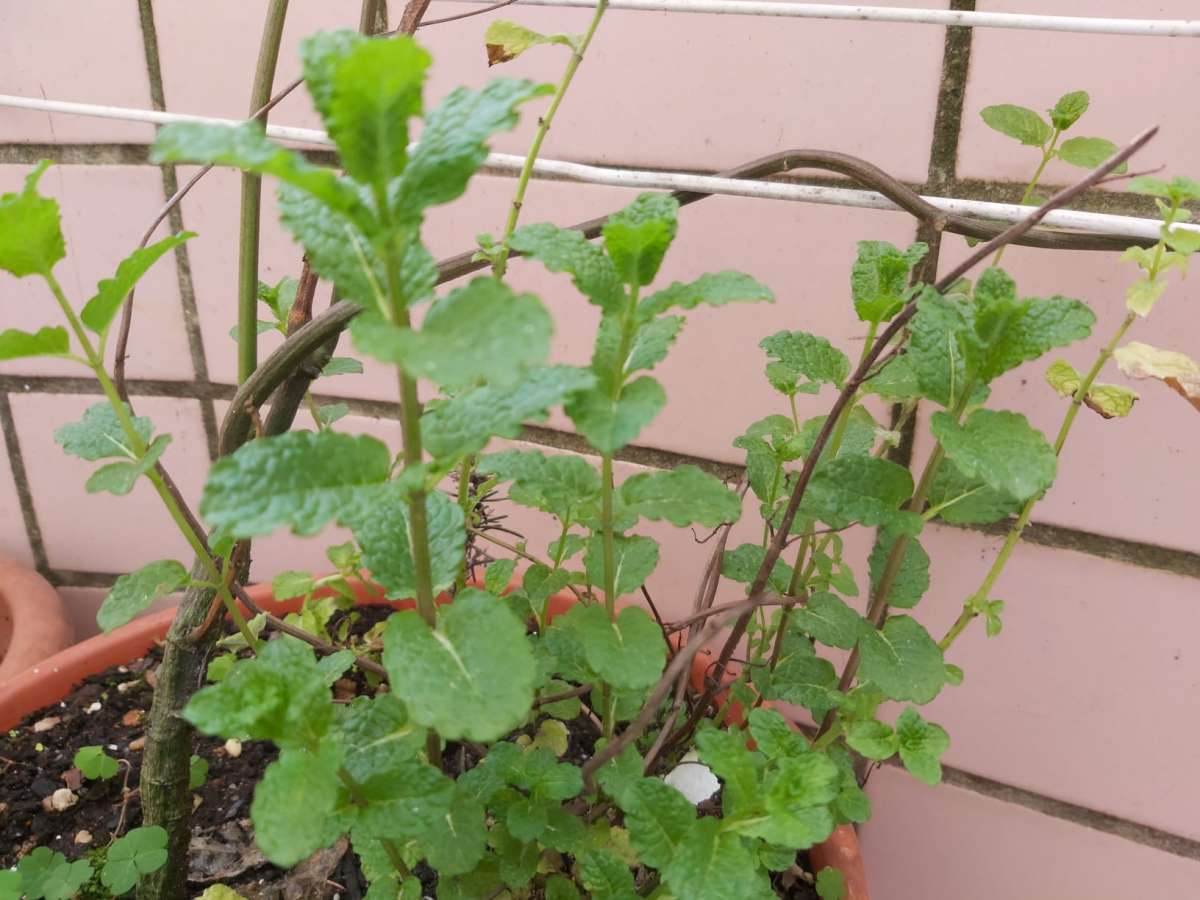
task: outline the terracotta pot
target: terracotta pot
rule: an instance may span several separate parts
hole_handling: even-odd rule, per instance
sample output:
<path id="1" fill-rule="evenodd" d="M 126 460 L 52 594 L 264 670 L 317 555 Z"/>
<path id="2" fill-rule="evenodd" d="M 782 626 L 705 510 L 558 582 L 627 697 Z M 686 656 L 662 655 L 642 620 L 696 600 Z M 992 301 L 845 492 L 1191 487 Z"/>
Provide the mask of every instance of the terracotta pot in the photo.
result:
<path id="1" fill-rule="evenodd" d="M 827 867 L 832 867 L 842 872 L 845 883 L 844 900 L 870 900 L 864 861 L 855 828 L 848 824 L 838 826 L 827 840 L 811 848 L 809 852 L 810 860 L 815 870 Z M 712 650 L 704 649 L 698 652 L 693 660 L 690 677 L 692 689 L 698 692 L 703 691 L 710 668 L 717 660 L 717 656 Z M 724 690 L 715 695 L 719 707 L 728 701 L 731 705 L 726 721 L 739 725 L 745 722 L 745 715 L 740 704 L 728 698 L 728 691 Z M 722 680 L 727 684 L 732 682 L 740 672 L 740 666 L 731 663 Z M 778 705 L 768 700 L 764 705 L 770 708 Z M 794 729 L 799 730 L 795 723 L 786 719 Z"/>
<path id="2" fill-rule="evenodd" d="M 71 644 L 75 631 L 66 617 L 62 602 L 56 590 L 35 571 L 13 560 L 0 557 L 0 685 Z"/>
<path id="3" fill-rule="evenodd" d="M 157 642 L 163 639 L 175 614 L 173 607 L 137 619 L 107 634 L 101 634 L 67 648 L 0 685 L 0 729 L 9 729 L 30 713 L 58 701 L 87 676 L 141 657 Z M 830 838 L 809 852 L 815 867 L 833 866 L 843 872 L 846 884 L 845 900 L 869 900 L 864 869 L 856 833 L 852 826 L 840 826 Z M 269 583 L 249 586 L 246 591 L 260 607 L 278 615 L 298 611 L 302 598 L 280 601 L 274 600 Z M 360 605 L 387 603 L 398 609 L 414 607 L 412 600 L 388 601 L 378 586 L 352 581 Z M 693 689 L 702 690 L 708 669 L 716 659 L 711 650 L 700 650 L 692 662 L 691 679 Z M 550 597 L 549 619 L 565 613 L 577 601 L 571 593 L 561 593 Z M 745 720 L 740 707 L 736 703 L 730 711 L 729 720 L 739 724 Z M 725 679 L 735 679 L 738 669 L 732 666 Z M 724 702 L 728 697 L 726 691 L 718 696 L 718 702 Z M 448 602 L 449 596 L 443 595 L 438 602 Z"/>

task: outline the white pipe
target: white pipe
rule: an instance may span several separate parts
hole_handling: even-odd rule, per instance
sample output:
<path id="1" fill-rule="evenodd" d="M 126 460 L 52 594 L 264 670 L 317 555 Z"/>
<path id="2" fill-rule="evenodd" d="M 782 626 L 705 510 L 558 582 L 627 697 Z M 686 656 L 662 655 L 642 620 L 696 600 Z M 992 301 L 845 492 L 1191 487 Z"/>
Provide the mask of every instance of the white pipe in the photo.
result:
<path id="1" fill-rule="evenodd" d="M 613 168 L 542 158 L 535 163 L 534 174 L 540 178 L 644 190 L 677 190 L 848 207 L 887 210 L 899 209 L 892 201 L 874 191 L 690 174 Z M 157 124 L 188 122 L 233 127 L 243 124 L 242 120 L 0 95 L 0 106 Z M 1053 210 L 1044 218 L 1043 225 L 1085 232 L 1157 239 L 1160 225 L 1158 220 L 1118 215 L 1069 210 Z M 945 211 L 996 221 L 1015 222 L 1029 213 L 1030 206 L 955 198 L 923 197 L 930 204 Z M 277 139 L 324 147 L 335 146 L 324 131 L 268 124 L 265 133 Z M 491 153 L 485 163 L 485 171 L 500 174 L 519 174 L 525 157 L 511 154 Z M 1183 225 L 1190 230 L 1200 230 L 1200 225 Z"/>
<path id="2" fill-rule="evenodd" d="M 1177 37 L 1200 37 L 1200 20 L 1168 20 L 1090 17 L 1033 14 L 808 3 L 774 2 L 767 0 L 610 0 L 609 8 L 626 10 L 737 15 L 958 26 L 965 26 L 1066 32 Z M 520 6 L 539 6 L 595 8 L 595 0 L 519 0 Z M 494 0 L 457 0 L 461 2 L 489 4 Z"/>

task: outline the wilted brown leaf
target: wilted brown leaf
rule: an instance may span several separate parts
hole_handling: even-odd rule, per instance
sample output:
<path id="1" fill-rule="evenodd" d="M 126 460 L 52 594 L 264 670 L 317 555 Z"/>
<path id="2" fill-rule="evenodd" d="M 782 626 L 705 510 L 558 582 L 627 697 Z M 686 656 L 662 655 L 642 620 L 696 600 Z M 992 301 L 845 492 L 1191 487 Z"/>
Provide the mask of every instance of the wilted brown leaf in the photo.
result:
<path id="1" fill-rule="evenodd" d="M 1114 356 L 1121 371 L 1131 378 L 1156 378 L 1186 399 L 1194 408 L 1200 411 L 1200 364 L 1185 354 L 1175 351 L 1161 349 L 1139 342 L 1132 342 L 1114 352 Z"/>

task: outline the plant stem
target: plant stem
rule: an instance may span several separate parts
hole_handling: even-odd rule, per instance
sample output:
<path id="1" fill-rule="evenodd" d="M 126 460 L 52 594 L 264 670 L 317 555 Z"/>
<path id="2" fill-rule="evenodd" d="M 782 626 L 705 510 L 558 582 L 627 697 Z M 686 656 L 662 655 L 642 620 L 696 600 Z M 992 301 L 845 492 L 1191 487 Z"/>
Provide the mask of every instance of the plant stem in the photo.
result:
<path id="1" fill-rule="evenodd" d="M 573 52 L 555 92 L 550 106 L 545 114 L 539 118 L 538 127 L 521 171 L 506 223 L 498 254 L 493 263 L 493 274 L 498 280 L 504 276 L 509 252 L 508 243 L 515 231 L 535 162 L 556 114 L 593 38 L 601 19 L 608 7 L 609 0 L 598 0 L 594 13 L 587 30 Z"/>
<path id="2" fill-rule="evenodd" d="M 1042 158 L 1024 192 L 1018 205 L 1026 205 L 1031 198 L 1049 161 L 1053 158 L 1056 145 L 1061 133 L 1059 129 L 1055 127 L 1049 146 L 1042 148 Z M 997 251 L 992 263 L 993 266 L 998 266 L 1003 256 L 1006 246 L 1002 246 Z"/>
<path id="3" fill-rule="evenodd" d="M 473 533 L 471 519 L 473 506 L 470 482 L 474 464 L 474 456 L 466 456 L 460 464 L 458 475 L 458 499 L 464 522 L 463 525 L 468 541 Z M 461 567 L 456 579 L 456 587 L 460 590 L 465 589 L 468 576 L 467 552 L 464 552 Z"/>
<path id="4" fill-rule="evenodd" d="M 238 383 L 244 382 L 257 367 L 257 302 L 261 192 L 261 177 L 244 171 L 241 176 L 241 193 L 238 247 Z M 269 0 L 250 97 L 249 113 L 252 117 L 270 99 L 288 4 L 287 0 Z"/>

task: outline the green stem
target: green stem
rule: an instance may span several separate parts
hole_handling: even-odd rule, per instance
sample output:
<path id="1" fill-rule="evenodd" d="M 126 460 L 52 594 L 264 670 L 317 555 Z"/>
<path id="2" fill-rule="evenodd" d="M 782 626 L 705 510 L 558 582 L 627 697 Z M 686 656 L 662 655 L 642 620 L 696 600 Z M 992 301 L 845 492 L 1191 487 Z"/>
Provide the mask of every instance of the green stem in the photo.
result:
<path id="1" fill-rule="evenodd" d="M 458 498 L 464 521 L 464 528 L 469 541 L 472 531 L 472 518 L 473 505 L 470 481 L 474 463 L 474 456 L 466 456 L 460 464 L 458 478 Z M 464 553 L 459 573 L 456 578 L 456 585 L 459 590 L 465 588 L 468 576 L 467 565 L 467 557 Z"/>
<path id="2" fill-rule="evenodd" d="M 538 127 L 521 171 L 506 223 L 498 254 L 493 263 L 493 274 L 498 280 L 505 275 L 509 250 L 508 244 L 516 228 L 534 165 L 538 157 L 543 142 L 578 68 L 582 62 L 599 24 L 608 6 L 608 0 L 598 0 L 594 13 L 587 30 L 573 51 L 547 111 L 539 120 Z"/>
<path id="3" fill-rule="evenodd" d="M 257 367 L 257 319 L 261 192 L 261 177 L 243 171 L 241 178 L 241 189 L 238 244 L 238 384 L 244 382 Z M 269 0 L 263 29 L 248 111 L 253 115 L 270 100 L 288 4 L 287 0 Z"/>
<path id="4" fill-rule="evenodd" d="M 1026 205 L 1031 198 L 1049 161 L 1054 157 L 1056 145 L 1061 133 L 1059 129 L 1055 128 L 1049 146 L 1042 148 L 1042 158 L 1023 194 L 1018 205 Z M 998 266 L 1008 245 L 1006 245 L 999 248 L 992 262 L 992 266 Z"/>

